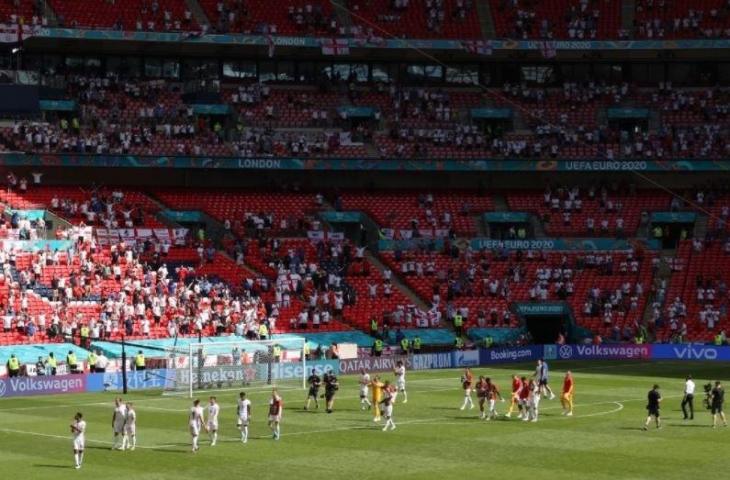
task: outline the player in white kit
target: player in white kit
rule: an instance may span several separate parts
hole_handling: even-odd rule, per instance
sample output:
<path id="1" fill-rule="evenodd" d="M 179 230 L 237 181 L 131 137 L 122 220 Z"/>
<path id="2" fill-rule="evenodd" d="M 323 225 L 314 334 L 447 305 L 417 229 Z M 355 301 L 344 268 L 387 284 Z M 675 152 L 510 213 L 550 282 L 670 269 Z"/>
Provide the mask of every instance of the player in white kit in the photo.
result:
<path id="1" fill-rule="evenodd" d="M 243 444 L 247 443 L 248 437 L 248 428 L 251 417 L 251 401 L 246 398 L 246 392 L 241 392 L 239 396 L 237 411 L 238 416 L 237 425 L 241 433 L 241 440 Z"/>
<path id="2" fill-rule="evenodd" d="M 218 426 L 218 418 L 220 410 L 220 406 L 217 403 L 216 397 L 212 396 L 209 401 L 208 412 L 207 430 L 209 434 L 211 442 L 210 445 L 211 447 L 215 446 L 217 442 L 219 424 Z"/>
<path id="3" fill-rule="evenodd" d="M 70 428 L 73 435 L 73 448 L 75 464 L 75 469 L 80 469 L 83 462 L 84 451 L 85 447 L 85 439 L 86 423 L 83 419 L 82 413 L 78 412 L 75 416 Z"/>
<path id="4" fill-rule="evenodd" d="M 369 386 L 371 382 L 371 378 L 365 369 L 361 369 L 361 374 L 359 380 L 359 393 L 360 399 L 361 409 L 364 410 L 371 408 L 372 404 L 368 398 L 368 394 Z"/>
<path id="5" fill-rule="evenodd" d="M 539 383 L 532 380 L 529 381 L 528 388 L 530 388 L 529 405 L 528 415 L 524 419 L 533 422 L 538 422 L 539 406 L 541 395 L 542 390 Z"/>
<path id="6" fill-rule="evenodd" d="M 121 398 L 119 397 L 115 399 L 115 407 L 112 420 L 113 434 L 112 450 L 116 449 L 121 450 L 124 444 L 124 428 L 126 420 L 126 407 Z"/>
<path id="7" fill-rule="evenodd" d="M 396 379 L 396 386 L 397 392 L 402 393 L 404 397 L 403 403 L 407 403 L 406 381 L 405 378 L 406 369 L 402 361 L 398 361 L 394 372 Z"/>
<path id="8" fill-rule="evenodd" d="M 135 411 L 132 403 L 126 403 L 126 411 L 124 431 L 124 436 L 122 442 L 122 449 L 135 450 L 136 446 L 136 411 Z"/>
<path id="9" fill-rule="evenodd" d="M 196 453 L 199 449 L 198 443 L 200 432 L 204 424 L 204 413 L 203 409 L 200 405 L 200 400 L 195 399 L 189 413 L 189 428 L 192 439 L 192 452 Z"/>

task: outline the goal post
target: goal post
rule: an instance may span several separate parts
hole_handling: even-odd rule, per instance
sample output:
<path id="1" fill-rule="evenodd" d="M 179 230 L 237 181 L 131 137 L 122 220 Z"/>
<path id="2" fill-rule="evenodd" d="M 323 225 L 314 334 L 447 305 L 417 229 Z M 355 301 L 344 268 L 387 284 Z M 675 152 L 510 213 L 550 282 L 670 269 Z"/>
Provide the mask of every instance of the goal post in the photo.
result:
<path id="1" fill-rule="evenodd" d="M 306 388 L 307 361 L 304 355 L 306 339 L 302 337 L 287 336 L 281 339 L 261 340 L 246 340 L 195 342 L 167 348 L 166 356 L 168 373 L 164 393 L 192 396 L 197 392 L 205 391 L 238 390 L 244 388 L 263 388 L 269 386 L 283 388 Z"/>

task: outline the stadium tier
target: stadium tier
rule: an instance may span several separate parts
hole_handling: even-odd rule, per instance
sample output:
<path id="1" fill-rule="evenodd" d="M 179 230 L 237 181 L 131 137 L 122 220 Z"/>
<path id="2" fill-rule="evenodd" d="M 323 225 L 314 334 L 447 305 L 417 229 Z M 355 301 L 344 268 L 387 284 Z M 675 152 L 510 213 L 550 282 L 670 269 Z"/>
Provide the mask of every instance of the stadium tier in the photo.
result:
<path id="1" fill-rule="evenodd" d="M 526 157 L 537 160 L 601 158 L 614 159 L 668 159 L 688 157 L 717 160 L 728 154 L 727 93 L 722 87 L 704 90 L 671 86 L 671 82 L 660 82 L 654 87 L 638 88 L 627 83 L 567 82 L 559 88 L 506 83 L 502 89 L 465 87 L 385 87 L 381 84 L 338 86 L 339 80 L 323 80 L 322 87 L 223 84 L 211 104 L 201 105 L 182 93 L 177 83 L 167 80 L 142 80 L 122 77 L 111 71 L 104 76 L 76 74 L 54 75 L 48 80 L 68 85 L 61 98 L 72 108 L 67 111 L 46 111 L 42 116 L 7 122 L 0 128 L 0 148 L 8 152 L 94 154 L 233 156 L 340 158 L 444 158 L 465 159 Z"/>
<path id="2" fill-rule="evenodd" d="M 724 274 L 730 201 L 725 184 L 730 142 L 730 64 L 716 54 L 727 50 L 727 2 L 564 0 L 537 1 L 405 0 L 303 1 L 175 0 L 86 2 L 53 0 L 0 2 L 0 96 L 0 156 L 6 183 L 0 191 L 2 344 L 27 344 L 90 340 L 163 339 L 188 336 L 371 335 L 395 344 L 421 330 L 434 344 L 495 341 L 511 343 L 570 341 L 714 341 L 727 326 Z M 536 303 L 556 316 L 539 325 Z"/>
<path id="3" fill-rule="evenodd" d="M 593 479 L 682 479 L 727 471 L 726 458 L 710 445 L 723 445 L 723 405 L 730 326 L 730 0 L 0 0 L 0 449 L 6 478 L 172 479 L 289 478 L 293 471 L 343 478 L 462 480 L 466 471 L 497 478 L 585 480 L 589 464 Z"/>
<path id="4" fill-rule="evenodd" d="M 545 39 L 549 38 L 562 39 L 609 39 L 627 35 L 621 31 L 621 1 L 601 0 L 559 0 L 527 1 L 489 0 L 491 10 L 497 35 L 501 37 L 527 39 Z"/>
<path id="5" fill-rule="evenodd" d="M 59 26 L 90 29 L 97 28 L 106 29 L 148 31 L 166 31 L 195 30 L 200 28 L 194 20 L 190 11 L 186 6 L 184 1 L 176 0 L 155 0 L 150 2 L 143 0 L 132 0 L 104 2 L 91 8 L 85 0 L 50 0 L 50 5 L 56 16 Z"/>
<path id="6" fill-rule="evenodd" d="M 472 0 L 289 0 L 273 3 L 262 0 L 173 0 L 105 2 L 90 9 L 83 0 L 16 1 L 6 0 L 0 4 L 0 21 L 14 24 L 22 19 L 26 24 L 59 26 L 66 28 L 166 32 L 180 31 L 298 36 L 319 36 L 369 38 L 442 39 L 481 39 L 485 38 L 594 40 L 609 39 L 687 39 L 727 37 L 730 31 L 725 0 L 673 1 L 649 0 L 547 0 L 541 1 L 485 0 L 481 6 Z"/>
<path id="7" fill-rule="evenodd" d="M 40 250 L 24 252 L 20 243 L 12 247 L 13 255 L 4 257 L 5 280 L 4 301 L 13 313 L 6 315 L 2 343 L 36 343 L 77 337 L 83 324 L 90 327 L 89 338 L 158 338 L 180 335 L 258 334 L 262 318 L 272 333 L 345 331 L 354 328 L 373 334 L 371 322 L 376 321 L 378 331 L 402 328 L 439 328 L 461 317 L 466 328 L 522 328 L 524 319 L 513 308 L 520 303 L 563 301 L 571 308 L 577 325 L 618 342 L 633 337 L 646 315 L 658 310 L 651 332 L 673 339 L 683 322 L 687 326 L 682 338 L 703 340 L 725 326 L 724 315 L 707 322 L 716 307 L 715 295 L 707 310 L 688 285 L 694 281 L 710 283 L 726 295 L 718 283 L 727 247 L 719 243 L 689 247 L 682 242 L 674 264 L 686 266 L 672 273 L 664 300 L 656 300 L 660 256 L 636 243 L 617 252 L 595 252 L 587 245 L 613 237 L 636 238 L 639 228 L 650 229 L 652 214 L 678 207 L 664 191 L 625 192 L 611 187 L 554 187 L 541 192 L 476 192 L 467 190 L 339 191 L 333 201 L 343 209 L 364 215 L 378 226 L 378 237 L 395 239 L 395 251 L 368 252 L 360 234 L 350 239 L 332 234 L 333 225 L 325 220 L 330 208 L 321 194 L 225 190 L 137 190 L 126 188 L 29 186 L 9 189 L 0 195 L 21 222 L 27 209 L 53 212 L 76 227 L 54 231 L 56 238 L 75 238 L 72 249 L 62 252 L 40 243 Z M 559 237 L 589 237 L 584 252 L 548 252 L 527 240 L 525 217 L 517 217 L 492 248 L 458 246 L 486 228 L 499 228 L 489 220 L 495 209 L 497 195 L 516 212 L 532 212 L 547 234 Z M 157 211 L 205 211 L 220 228 L 220 250 L 205 234 L 205 223 L 188 231 Z M 707 202 L 721 216 L 728 209 L 725 197 L 707 192 Z M 674 312 L 674 298 L 681 298 L 689 304 L 681 314 Z M 423 235 L 432 240 L 413 250 L 407 244 Z M 36 221 L 28 227 L 38 239 L 45 228 Z M 516 252 L 509 242 L 525 242 Z M 562 219 L 570 211 L 575 225 Z M 704 191 L 693 196 L 705 200 Z"/>

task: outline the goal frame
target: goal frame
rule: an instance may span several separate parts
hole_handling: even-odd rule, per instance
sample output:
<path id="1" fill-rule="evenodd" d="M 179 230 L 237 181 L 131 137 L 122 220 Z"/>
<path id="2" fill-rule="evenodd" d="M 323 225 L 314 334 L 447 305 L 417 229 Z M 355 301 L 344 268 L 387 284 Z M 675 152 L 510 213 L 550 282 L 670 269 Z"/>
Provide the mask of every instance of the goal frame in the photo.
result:
<path id="1" fill-rule="evenodd" d="M 191 342 L 185 347 L 173 347 L 168 351 L 173 355 L 180 354 L 188 356 L 187 374 L 189 379 L 187 392 L 188 398 L 193 398 L 195 390 L 195 386 L 192 380 L 194 378 L 195 368 L 203 368 L 200 354 L 201 348 L 203 351 L 207 348 L 222 349 L 228 348 L 230 352 L 235 346 L 244 349 L 246 345 L 254 345 L 265 346 L 270 353 L 275 345 L 284 343 L 290 345 L 294 344 L 294 348 L 286 348 L 282 345 L 282 352 L 293 351 L 298 352 L 302 369 L 301 388 L 306 389 L 307 367 L 307 360 L 305 354 L 305 345 L 308 340 L 304 337 L 295 338 L 258 340 L 253 340 L 243 339 L 235 341 L 213 342 Z M 273 357 L 269 362 L 269 385 L 274 381 L 271 376 L 271 370 L 274 363 Z M 292 363 L 285 361 L 281 363 Z M 193 360 L 197 357 L 197 362 Z"/>

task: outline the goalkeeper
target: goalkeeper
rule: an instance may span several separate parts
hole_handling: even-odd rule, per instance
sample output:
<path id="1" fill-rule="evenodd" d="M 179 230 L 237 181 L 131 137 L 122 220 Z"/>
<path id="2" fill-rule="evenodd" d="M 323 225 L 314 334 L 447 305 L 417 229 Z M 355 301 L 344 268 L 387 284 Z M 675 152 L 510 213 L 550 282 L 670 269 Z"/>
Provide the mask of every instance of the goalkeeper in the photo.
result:
<path id="1" fill-rule="evenodd" d="M 375 376 L 370 384 L 372 393 L 372 402 L 374 413 L 374 421 L 378 423 L 381 419 L 380 403 L 382 400 L 384 383 L 380 380 L 379 376 Z"/>

